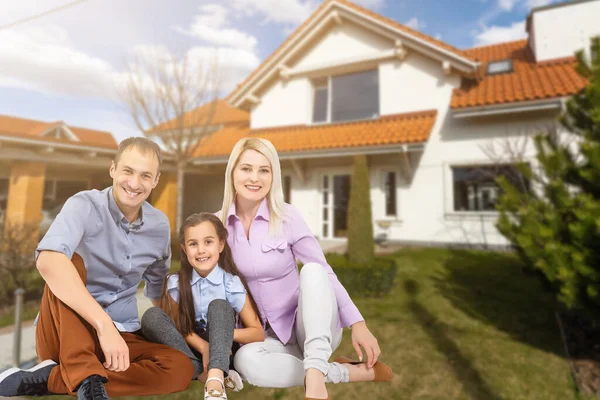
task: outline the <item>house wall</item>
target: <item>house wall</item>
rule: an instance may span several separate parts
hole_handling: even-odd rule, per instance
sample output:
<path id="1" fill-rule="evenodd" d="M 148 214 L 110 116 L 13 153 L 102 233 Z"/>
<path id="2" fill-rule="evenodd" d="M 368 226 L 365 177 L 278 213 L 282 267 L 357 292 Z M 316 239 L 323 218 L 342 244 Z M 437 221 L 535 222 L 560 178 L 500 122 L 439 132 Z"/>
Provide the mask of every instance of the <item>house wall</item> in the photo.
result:
<path id="1" fill-rule="evenodd" d="M 385 115 L 434 109 L 448 105 L 452 89 L 460 85 L 460 79 L 457 75 L 445 76 L 440 63 L 410 50 L 405 60 L 389 60 L 381 62 L 378 66 L 379 74 L 379 92 L 380 114 Z M 287 81 L 279 80 L 267 89 L 261 96 L 261 101 L 251 111 L 251 129 L 311 124 L 313 95 L 312 80 L 306 77 L 297 77 Z M 383 39 L 364 29 L 346 22 L 331 31 L 298 61 L 294 68 L 298 67 L 302 68 L 376 54 L 394 47 L 389 40 Z M 327 77 L 328 73 L 324 72 L 322 76 Z"/>
<path id="2" fill-rule="evenodd" d="M 506 162 L 506 146 L 516 149 L 523 159 L 535 164 L 533 143 L 530 138 L 536 133 L 544 131 L 554 124 L 555 115 L 544 112 L 463 120 L 454 119 L 446 110 L 442 110 L 423 153 L 413 153 L 412 160 L 413 175 L 408 180 L 404 178 L 400 154 L 380 155 L 369 157 L 372 210 L 375 235 L 386 232 L 390 239 L 409 242 L 502 245 L 508 244 L 495 227 L 498 214 L 494 212 L 454 212 L 453 184 L 451 167 Z M 291 203 L 299 209 L 313 233 L 320 238 L 324 237 L 322 230 L 322 217 L 323 199 L 321 185 L 324 174 L 352 174 L 352 159 L 348 157 L 309 160 L 305 172 L 305 182 L 300 181 L 292 168 L 283 163 L 283 174 L 292 176 Z M 397 217 L 385 217 L 384 173 L 388 171 L 396 171 L 397 183 Z"/>
<path id="3" fill-rule="evenodd" d="M 357 57 L 372 55 L 391 48 L 393 44 L 390 39 L 385 39 L 378 35 L 351 23 L 345 23 L 335 27 L 327 32 L 320 41 L 313 45 L 293 66 L 295 68 L 307 68 L 341 60 L 353 59 Z"/>
<path id="4" fill-rule="evenodd" d="M 559 58 L 573 56 L 576 51 L 584 49 L 588 58 L 590 54 L 590 37 L 600 36 L 600 25 L 597 20 L 600 15 L 600 1 L 587 1 L 534 12 L 532 18 L 532 29 L 530 33 L 534 38 L 532 45 L 537 62 Z M 576 29 L 557 29 L 557 27 L 576 27 Z"/>

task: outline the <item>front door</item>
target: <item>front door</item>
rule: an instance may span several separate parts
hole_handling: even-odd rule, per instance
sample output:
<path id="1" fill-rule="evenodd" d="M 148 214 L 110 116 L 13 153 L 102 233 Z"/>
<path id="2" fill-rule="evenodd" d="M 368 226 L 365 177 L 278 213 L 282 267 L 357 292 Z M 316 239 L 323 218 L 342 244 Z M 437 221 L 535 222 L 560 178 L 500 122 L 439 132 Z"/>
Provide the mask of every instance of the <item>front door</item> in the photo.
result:
<path id="1" fill-rule="evenodd" d="M 322 234 L 324 238 L 339 238 L 346 237 L 347 233 L 347 215 L 350 193 L 350 174 L 330 174 L 323 176 L 322 187 L 323 204 L 322 205 L 323 210 L 322 219 Z"/>

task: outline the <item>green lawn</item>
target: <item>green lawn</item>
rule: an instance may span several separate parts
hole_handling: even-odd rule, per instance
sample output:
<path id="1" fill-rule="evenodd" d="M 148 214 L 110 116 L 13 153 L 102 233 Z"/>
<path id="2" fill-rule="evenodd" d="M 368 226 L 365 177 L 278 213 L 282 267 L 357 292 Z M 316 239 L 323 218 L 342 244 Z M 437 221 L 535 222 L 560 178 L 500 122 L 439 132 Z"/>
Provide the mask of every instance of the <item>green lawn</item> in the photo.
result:
<path id="1" fill-rule="evenodd" d="M 490 400 L 578 399 L 555 321 L 553 297 L 546 293 L 535 278 L 521 272 L 518 262 L 511 255 L 432 249 L 408 249 L 396 253 L 399 268 L 395 287 L 390 295 L 383 299 L 355 299 L 370 327 L 379 340 L 383 352 L 381 359 L 393 367 L 395 377 L 391 383 L 366 383 L 329 386 L 331 399 L 467 399 Z M 228 393 L 230 399 L 302 399 L 302 388 L 273 390 L 247 387 L 240 393 Z M 195 381 L 188 391 L 178 394 L 145 398 L 202 399 L 202 385 Z M 347 330 L 343 343 L 334 355 L 352 355 L 353 351 Z"/>

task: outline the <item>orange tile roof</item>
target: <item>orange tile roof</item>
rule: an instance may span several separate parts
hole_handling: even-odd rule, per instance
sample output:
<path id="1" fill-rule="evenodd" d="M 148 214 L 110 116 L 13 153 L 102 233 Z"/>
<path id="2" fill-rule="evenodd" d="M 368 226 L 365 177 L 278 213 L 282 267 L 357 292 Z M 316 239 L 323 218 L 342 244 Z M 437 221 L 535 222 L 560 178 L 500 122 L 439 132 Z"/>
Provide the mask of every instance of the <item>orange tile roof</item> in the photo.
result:
<path id="1" fill-rule="evenodd" d="M 200 144 L 195 157 L 215 157 L 228 156 L 236 142 L 240 139 L 246 137 L 260 137 L 270 140 L 280 153 L 310 151 L 343 148 L 392 145 L 397 144 L 420 143 L 427 141 L 436 119 L 437 111 L 433 110 L 418 112 L 385 116 L 375 120 L 366 120 L 335 124 L 328 124 L 313 126 L 296 126 L 264 129 L 250 130 L 248 123 L 241 123 L 233 124 L 205 138 Z"/>
<path id="2" fill-rule="evenodd" d="M 66 139 L 62 139 L 40 136 L 45 132 L 53 127 L 64 123 L 60 121 L 54 122 L 46 122 L 10 116 L 6 116 L 0 115 L 0 134 L 9 136 L 27 138 L 33 138 L 44 141 L 59 143 L 63 143 L 78 144 L 97 147 L 113 148 L 117 149 L 117 143 L 112 135 L 108 132 L 70 126 L 66 126 L 78 137 L 80 141 L 76 142 Z"/>
<path id="3" fill-rule="evenodd" d="M 576 59 L 571 57 L 548 61 L 541 63 L 536 63 L 526 40 L 510 42 L 465 50 L 470 56 L 478 59 L 482 62 L 479 81 L 464 79 L 461 87 L 454 90 L 450 107 L 454 109 L 545 99 L 572 95 L 581 90 L 588 82 L 575 71 Z M 489 62 L 509 58 L 513 63 L 513 72 L 487 76 L 485 72 Z"/>
<path id="4" fill-rule="evenodd" d="M 217 125 L 250 120 L 249 119 L 249 113 L 246 111 L 231 107 L 225 100 L 220 99 L 215 102 L 214 105 L 213 115 L 209 125 Z M 207 117 L 211 111 L 211 103 L 207 103 L 185 114 L 184 115 L 184 127 L 203 125 Z M 164 131 L 167 130 L 172 129 L 177 126 L 177 125 L 174 119 L 158 125 L 149 130 L 148 133 Z"/>
<path id="5" fill-rule="evenodd" d="M 469 54 L 450 45 L 390 19 L 360 6 L 348 0 L 326 0 L 315 10 L 311 16 L 307 19 L 290 35 L 284 41 L 276 50 L 272 53 L 245 79 L 228 95 L 227 99 L 230 99 L 265 67 L 267 63 L 277 56 L 282 52 L 284 47 L 288 44 L 313 21 L 320 12 L 323 9 L 330 3 L 335 2 L 349 7 L 363 14 L 376 19 L 395 28 L 403 31 L 444 49 L 448 50 L 468 59 L 474 61 Z"/>

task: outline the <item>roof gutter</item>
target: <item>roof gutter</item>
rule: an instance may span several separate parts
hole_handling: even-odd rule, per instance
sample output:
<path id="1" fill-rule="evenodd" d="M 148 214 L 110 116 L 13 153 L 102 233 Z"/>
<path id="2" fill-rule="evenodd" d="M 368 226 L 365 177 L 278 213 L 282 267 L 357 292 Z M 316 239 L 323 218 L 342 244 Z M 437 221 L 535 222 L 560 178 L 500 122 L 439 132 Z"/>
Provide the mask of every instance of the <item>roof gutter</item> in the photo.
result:
<path id="1" fill-rule="evenodd" d="M 415 152 L 424 150 L 424 143 L 413 143 L 409 144 L 404 144 L 385 146 L 379 146 L 359 147 L 336 149 L 329 149 L 306 151 L 284 152 L 279 152 L 279 160 L 290 160 L 339 157 L 344 157 L 358 155 L 374 155 L 389 154 L 401 152 Z M 220 156 L 216 157 L 198 158 L 190 162 L 195 165 L 203 165 L 224 164 L 228 162 L 229 156 Z"/>
<path id="2" fill-rule="evenodd" d="M 117 149 L 109 149 L 104 147 L 86 146 L 88 145 L 74 144 L 62 143 L 25 138 L 16 137 L 12 136 L 4 135 L 0 132 L 0 142 L 5 142 L 19 144 L 32 145 L 41 147 L 72 150 L 76 150 L 83 151 L 113 155 L 115 154 Z"/>
<path id="3" fill-rule="evenodd" d="M 480 117 L 497 115 L 521 113 L 527 112 L 547 110 L 560 110 L 563 106 L 563 102 L 562 98 L 554 98 L 549 100 L 532 101 L 495 105 L 476 107 L 471 107 L 452 110 L 452 114 L 455 119 Z"/>

